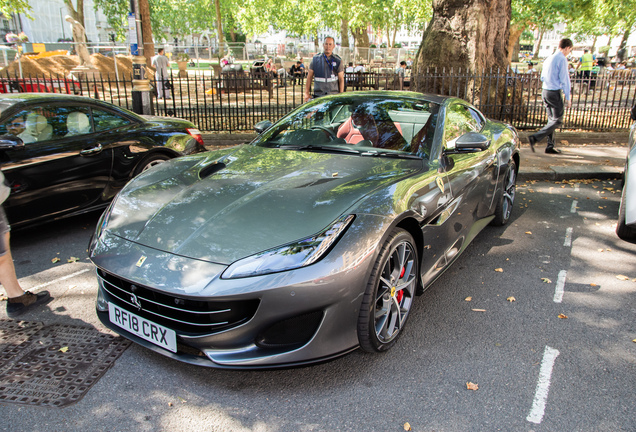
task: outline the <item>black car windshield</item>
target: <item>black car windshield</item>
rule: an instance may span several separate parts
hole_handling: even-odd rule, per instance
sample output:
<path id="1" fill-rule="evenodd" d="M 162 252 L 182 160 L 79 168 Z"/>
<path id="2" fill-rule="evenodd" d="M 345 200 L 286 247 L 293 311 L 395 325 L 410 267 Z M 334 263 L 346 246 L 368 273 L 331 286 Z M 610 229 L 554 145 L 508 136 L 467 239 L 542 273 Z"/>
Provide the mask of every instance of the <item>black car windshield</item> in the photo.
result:
<path id="1" fill-rule="evenodd" d="M 298 150 L 342 152 L 344 154 L 356 153 L 361 155 L 422 157 L 429 158 L 439 107 L 439 105 L 432 102 L 382 94 L 377 96 L 369 95 L 344 95 L 320 98 L 304 105 L 286 116 L 258 137 L 252 144 L 265 147 Z"/>

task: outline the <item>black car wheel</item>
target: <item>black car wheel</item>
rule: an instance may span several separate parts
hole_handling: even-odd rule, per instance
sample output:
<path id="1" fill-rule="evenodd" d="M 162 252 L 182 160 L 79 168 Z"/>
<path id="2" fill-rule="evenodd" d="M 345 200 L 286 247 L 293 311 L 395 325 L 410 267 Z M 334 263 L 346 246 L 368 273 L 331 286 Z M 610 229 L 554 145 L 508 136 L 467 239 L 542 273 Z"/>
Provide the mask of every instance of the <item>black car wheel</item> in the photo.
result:
<path id="1" fill-rule="evenodd" d="M 162 154 L 155 154 L 146 157 L 139 163 L 134 172 L 134 177 L 145 171 L 151 168 L 156 165 L 157 165 L 170 159 L 170 157 L 166 155 Z"/>
<path id="2" fill-rule="evenodd" d="M 373 269 L 363 299 L 360 314 L 358 320 L 358 337 L 361 348 L 369 352 L 378 352 L 385 351 L 393 346 L 405 325 L 416 293 L 418 273 L 418 255 L 413 238 L 406 230 L 395 228 L 384 243 Z"/>
<path id="3" fill-rule="evenodd" d="M 493 225 L 498 226 L 502 226 L 508 223 L 513 207 L 516 194 L 516 174 L 517 174 L 515 162 L 511 160 L 508 166 L 507 172 L 506 172 L 503 184 L 503 192 L 497 204 L 495 211 L 495 217 L 491 223 Z"/>
<path id="4" fill-rule="evenodd" d="M 625 202 L 626 198 L 625 187 L 623 187 L 618 217 L 618 221 L 616 229 L 616 233 L 618 237 L 624 240 L 632 242 L 636 241 L 636 229 L 625 224 Z"/>

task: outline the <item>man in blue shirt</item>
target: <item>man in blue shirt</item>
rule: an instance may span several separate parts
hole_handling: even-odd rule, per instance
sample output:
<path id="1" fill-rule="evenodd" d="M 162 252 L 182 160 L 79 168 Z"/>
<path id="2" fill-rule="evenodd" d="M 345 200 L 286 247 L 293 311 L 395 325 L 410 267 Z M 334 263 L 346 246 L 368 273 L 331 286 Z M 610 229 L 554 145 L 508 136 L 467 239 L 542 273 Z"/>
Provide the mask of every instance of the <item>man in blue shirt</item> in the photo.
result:
<path id="1" fill-rule="evenodd" d="M 544 61 L 541 77 L 543 83 L 542 97 L 548 118 L 548 123 L 539 131 L 528 137 L 531 149 L 535 152 L 534 145 L 547 136 L 547 144 L 545 152 L 549 154 L 558 154 L 561 152 L 554 148 L 555 140 L 555 130 L 561 126 L 563 122 L 564 110 L 564 97 L 567 102 L 568 108 L 571 108 L 570 90 L 571 86 L 569 76 L 567 57 L 571 52 L 573 47 L 572 40 L 565 38 L 559 42 L 559 46 L 557 51 Z"/>
<path id="2" fill-rule="evenodd" d="M 329 36 L 325 38 L 323 46 L 325 52 L 315 55 L 309 65 L 307 78 L 305 86 L 305 102 L 310 100 L 312 96 L 310 92 L 312 81 L 314 81 L 314 90 L 313 97 L 317 97 L 344 92 L 344 64 L 339 56 L 332 53 L 335 46 L 335 39 Z"/>

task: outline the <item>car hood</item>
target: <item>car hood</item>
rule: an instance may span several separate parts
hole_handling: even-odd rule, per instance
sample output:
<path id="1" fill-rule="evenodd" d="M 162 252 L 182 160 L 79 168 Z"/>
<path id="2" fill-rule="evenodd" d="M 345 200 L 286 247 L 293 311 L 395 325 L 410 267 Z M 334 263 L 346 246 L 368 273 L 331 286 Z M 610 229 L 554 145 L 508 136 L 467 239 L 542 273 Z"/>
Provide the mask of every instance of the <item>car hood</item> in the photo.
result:
<path id="1" fill-rule="evenodd" d="M 190 258 L 221 264 L 229 264 L 241 258 L 316 234 L 373 192 L 396 182 L 421 170 L 424 164 L 423 160 L 395 159 L 318 153 L 264 148 L 248 145 L 243 145 L 224 152 L 219 151 L 183 158 L 162 164 L 138 177 L 126 186 L 118 196 L 106 221 L 106 232 L 150 248 Z"/>

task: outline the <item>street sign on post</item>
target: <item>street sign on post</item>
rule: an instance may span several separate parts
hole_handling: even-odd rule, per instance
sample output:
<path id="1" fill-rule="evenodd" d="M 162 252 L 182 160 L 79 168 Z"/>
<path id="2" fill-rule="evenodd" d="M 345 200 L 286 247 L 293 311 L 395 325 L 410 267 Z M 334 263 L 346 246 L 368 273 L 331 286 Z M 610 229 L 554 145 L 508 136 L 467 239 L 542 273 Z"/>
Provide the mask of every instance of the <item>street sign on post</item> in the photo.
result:
<path id="1" fill-rule="evenodd" d="M 153 114 L 153 107 L 151 98 L 150 85 L 149 81 L 146 76 L 146 59 L 144 55 L 143 35 L 141 29 L 141 21 L 139 11 L 138 0 L 130 0 L 131 11 L 128 15 L 129 42 L 133 59 L 132 63 L 133 71 L 133 88 L 131 92 L 132 98 L 132 108 L 135 113 L 149 115 Z"/>

